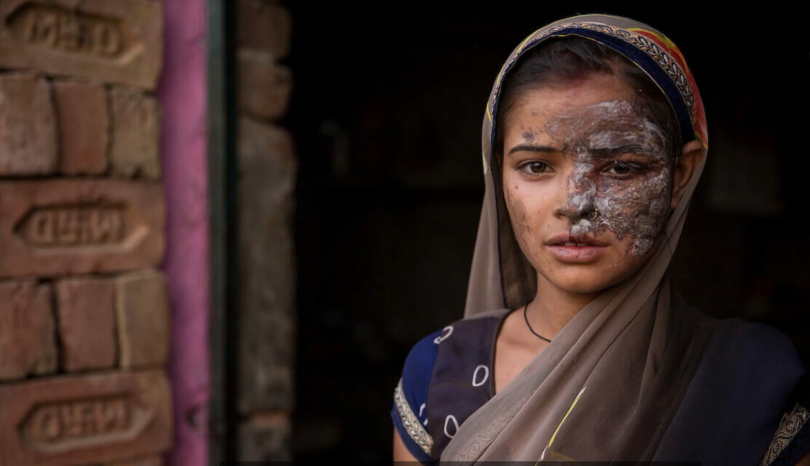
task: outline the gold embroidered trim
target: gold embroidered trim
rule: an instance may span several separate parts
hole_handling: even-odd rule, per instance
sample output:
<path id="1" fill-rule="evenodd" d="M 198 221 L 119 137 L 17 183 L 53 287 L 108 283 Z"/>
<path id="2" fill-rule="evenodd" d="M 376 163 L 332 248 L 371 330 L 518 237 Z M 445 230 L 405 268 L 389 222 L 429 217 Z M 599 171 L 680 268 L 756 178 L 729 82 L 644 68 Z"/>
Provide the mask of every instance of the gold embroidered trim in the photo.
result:
<path id="1" fill-rule="evenodd" d="M 784 415 L 770 445 L 759 466 L 769 466 L 788 445 L 800 430 L 810 417 L 810 412 L 805 408 L 797 404 L 789 414 Z"/>
<path id="2" fill-rule="evenodd" d="M 515 57 L 509 62 L 508 67 L 518 60 L 524 50 L 537 42 L 566 29 L 576 28 L 597 31 L 622 40 L 627 43 L 631 44 L 653 58 L 674 82 L 680 94 L 690 113 L 690 118 L 694 126 L 694 116 L 693 111 L 694 97 L 686 74 L 679 64 L 665 51 L 653 41 L 642 35 L 619 27 L 593 22 L 575 22 L 552 27 L 536 37 L 531 37 L 524 42 Z M 503 71 L 499 76 L 497 84 L 497 91 L 493 96 L 493 106 L 498 97 L 503 79 Z"/>
<path id="3" fill-rule="evenodd" d="M 433 444 L 433 439 L 427 432 L 419 421 L 418 417 L 414 414 L 403 393 L 401 385 L 402 381 L 400 378 L 394 393 L 394 402 L 402 422 L 406 430 L 410 436 L 420 447 L 426 453 L 430 456 Z"/>
<path id="4" fill-rule="evenodd" d="M 570 25 L 560 26 L 558 30 L 570 27 L 577 27 L 596 31 L 619 38 L 633 45 L 646 53 L 657 62 L 662 69 L 667 73 L 674 82 L 680 92 L 683 99 L 691 113 L 692 108 L 694 101 L 691 88 L 686 75 L 679 65 L 668 53 L 663 50 L 654 42 L 648 38 L 640 34 L 617 27 L 613 27 L 605 24 L 597 23 L 587 23 L 575 23 Z"/>

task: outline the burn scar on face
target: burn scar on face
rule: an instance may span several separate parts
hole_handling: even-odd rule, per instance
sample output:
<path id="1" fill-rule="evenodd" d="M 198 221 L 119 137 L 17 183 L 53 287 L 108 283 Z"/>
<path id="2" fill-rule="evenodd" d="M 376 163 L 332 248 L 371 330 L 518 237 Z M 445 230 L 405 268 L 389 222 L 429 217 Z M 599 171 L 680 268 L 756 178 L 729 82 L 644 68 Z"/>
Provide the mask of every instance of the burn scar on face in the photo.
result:
<path id="1" fill-rule="evenodd" d="M 564 154 L 572 156 L 574 167 L 567 181 L 567 202 L 557 211 L 571 219 L 570 234 L 576 236 L 596 236 L 608 230 L 619 240 L 630 238 L 630 244 L 627 253 L 641 256 L 652 248 L 658 235 L 662 232 L 668 218 L 672 184 L 670 165 L 667 160 L 664 134 L 660 127 L 649 118 L 638 104 L 625 100 L 615 100 L 592 105 L 552 118 L 547 122 L 545 130 L 563 149 Z"/>
<path id="2" fill-rule="evenodd" d="M 533 143 L 536 137 L 538 132 L 537 130 L 532 128 L 528 128 L 527 130 L 522 133 L 522 137 L 525 141 L 529 143 Z"/>

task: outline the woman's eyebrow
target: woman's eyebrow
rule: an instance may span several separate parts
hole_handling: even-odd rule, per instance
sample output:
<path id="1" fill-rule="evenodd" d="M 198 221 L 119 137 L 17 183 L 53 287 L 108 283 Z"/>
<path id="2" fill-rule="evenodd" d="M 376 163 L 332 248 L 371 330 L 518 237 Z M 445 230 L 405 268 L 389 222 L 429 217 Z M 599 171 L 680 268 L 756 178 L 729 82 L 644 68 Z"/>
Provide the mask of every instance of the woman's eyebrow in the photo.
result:
<path id="1" fill-rule="evenodd" d="M 550 153 L 559 152 L 560 149 L 549 146 L 543 146 L 523 144 L 514 147 L 508 151 L 508 155 L 512 154 L 519 151 L 525 151 L 546 153 Z"/>
<path id="2" fill-rule="evenodd" d="M 619 155 L 626 153 L 632 153 L 640 155 L 646 155 L 658 157 L 662 155 L 651 148 L 640 145 L 630 144 L 632 145 L 626 145 L 611 147 L 595 148 L 591 148 L 588 150 L 598 157 L 609 157 Z"/>

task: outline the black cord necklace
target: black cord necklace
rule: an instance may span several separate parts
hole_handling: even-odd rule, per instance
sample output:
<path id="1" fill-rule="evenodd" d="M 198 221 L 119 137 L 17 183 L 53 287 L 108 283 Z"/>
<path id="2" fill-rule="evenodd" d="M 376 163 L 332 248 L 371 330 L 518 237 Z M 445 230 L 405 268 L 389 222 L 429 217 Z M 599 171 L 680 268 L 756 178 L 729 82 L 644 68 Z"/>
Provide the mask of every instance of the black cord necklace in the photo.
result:
<path id="1" fill-rule="evenodd" d="M 551 340 L 540 335 L 536 332 L 533 329 L 530 324 L 528 320 L 527 314 L 528 302 L 524 308 L 523 315 L 524 313 L 524 319 L 526 323 L 528 328 L 534 335 L 543 340 L 550 343 L 552 341 Z"/>

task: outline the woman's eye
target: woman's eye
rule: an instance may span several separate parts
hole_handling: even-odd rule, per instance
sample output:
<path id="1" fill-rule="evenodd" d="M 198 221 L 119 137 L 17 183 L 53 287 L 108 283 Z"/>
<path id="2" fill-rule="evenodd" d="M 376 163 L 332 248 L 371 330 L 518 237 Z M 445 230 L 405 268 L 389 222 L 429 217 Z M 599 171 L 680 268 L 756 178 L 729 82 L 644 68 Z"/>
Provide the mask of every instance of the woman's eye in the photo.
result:
<path id="1" fill-rule="evenodd" d="M 613 175 L 628 175 L 641 172 L 641 168 L 637 164 L 622 162 L 615 162 L 610 165 L 606 171 L 606 173 Z"/>
<path id="2" fill-rule="evenodd" d="M 524 164 L 521 168 L 521 170 L 528 174 L 541 174 L 550 171 L 550 167 L 546 163 L 535 161 L 536 162 L 531 162 Z"/>

